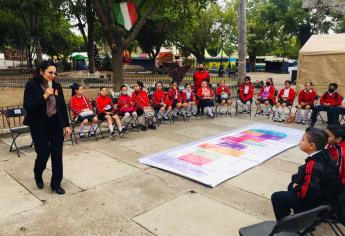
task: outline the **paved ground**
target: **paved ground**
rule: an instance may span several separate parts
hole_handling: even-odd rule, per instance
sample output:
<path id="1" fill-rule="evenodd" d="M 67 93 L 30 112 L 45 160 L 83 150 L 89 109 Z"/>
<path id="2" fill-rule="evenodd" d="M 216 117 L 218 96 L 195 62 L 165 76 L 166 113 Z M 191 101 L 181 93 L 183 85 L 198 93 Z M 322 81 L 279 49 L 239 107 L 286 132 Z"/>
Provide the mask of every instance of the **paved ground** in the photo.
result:
<path id="1" fill-rule="evenodd" d="M 34 183 L 32 170 L 35 156 L 32 150 L 26 150 L 22 158 L 17 158 L 15 153 L 8 153 L 8 146 L 4 143 L 0 143 L 0 235 L 173 235 L 238 235 L 238 228 L 265 220 L 272 220 L 274 216 L 269 198 L 272 192 L 286 188 L 291 175 L 304 160 L 305 156 L 297 147 L 289 150 L 254 168 L 214 188 L 210 188 L 176 175 L 140 164 L 137 161 L 140 157 L 222 132 L 244 126 L 253 122 L 246 114 L 239 118 L 219 117 L 217 119 L 191 120 L 187 122 L 179 121 L 173 125 L 165 124 L 155 131 L 141 132 L 132 131 L 125 137 L 114 140 L 106 139 L 98 141 L 84 140 L 76 146 L 66 144 L 64 154 L 64 179 L 62 184 L 68 193 L 63 197 L 51 193 L 48 187 L 51 173 L 50 164 L 44 175 L 46 186 L 43 190 L 38 190 Z M 330 235 L 327 227 L 320 227 L 317 235 Z M 255 118 L 259 122 L 271 122 L 264 118 Z M 288 127 L 305 128 L 296 124 Z"/>

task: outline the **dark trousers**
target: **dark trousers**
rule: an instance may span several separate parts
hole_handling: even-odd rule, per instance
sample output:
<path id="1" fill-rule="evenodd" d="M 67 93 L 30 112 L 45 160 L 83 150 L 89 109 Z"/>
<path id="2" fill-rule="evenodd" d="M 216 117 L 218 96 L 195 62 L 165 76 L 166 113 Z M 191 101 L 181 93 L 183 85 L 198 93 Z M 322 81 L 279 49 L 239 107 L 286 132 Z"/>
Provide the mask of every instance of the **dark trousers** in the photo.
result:
<path id="1" fill-rule="evenodd" d="M 291 209 L 293 209 L 295 214 L 296 213 L 297 213 L 311 209 L 314 207 L 316 207 L 311 204 L 307 203 L 307 202 L 296 197 L 294 192 L 291 189 L 290 191 L 286 191 L 276 192 L 272 194 L 271 199 L 272 204 L 276 219 L 278 221 L 287 216 L 291 214 L 290 213 Z"/>
<path id="2" fill-rule="evenodd" d="M 314 125 L 316 123 L 317 119 L 317 117 L 320 111 L 327 111 L 327 120 L 329 123 L 329 112 L 328 110 L 333 107 L 329 107 L 331 106 L 317 105 L 319 106 L 315 106 L 312 111 L 311 120 L 311 125 Z"/>
<path id="3" fill-rule="evenodd" d="M 330 107 L 327 112 L 328 120 L 328 124 L 339 124 L 339 115 L 344 115 L 345 113 L 345 108 L 341 107 Z"/>
<path id="4" fill-rule="evenodd" d="M 30 127 L 32 139 L 33 139 L 35 150 L 37 157 L 35 161 L 35 165 L 34 169 L 35 179 L 41 179 L 47 163 L 49 156 L 51 156 L 52 170 L 52 174 L 50 186 L 53 188 L 59 187 L 63 177 L 63 169 L 62 154 L 64 137 L 63 134 L 63 129 L 59 125 L 58 119 L 56 115 L 52 116 L 54 117 L 49 118 L 40 125 L 35 125 Z"/>

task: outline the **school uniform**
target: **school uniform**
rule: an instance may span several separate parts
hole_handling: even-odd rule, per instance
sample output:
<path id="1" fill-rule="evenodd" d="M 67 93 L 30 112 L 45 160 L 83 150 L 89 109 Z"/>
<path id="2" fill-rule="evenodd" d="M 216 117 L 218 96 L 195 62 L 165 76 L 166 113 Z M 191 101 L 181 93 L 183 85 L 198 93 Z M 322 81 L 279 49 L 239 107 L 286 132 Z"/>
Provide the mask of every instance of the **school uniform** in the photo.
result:
<path id="1" fill-rule="evenodd" d="M 100 95 L 102 96 L 98 96 L 96 100 L 96 105 L 98 117 L 99 120 L 104 120 L 106 115 L 106 112 L 110 112 L 113 114 L 115 113 L 114 109 L 114 105 L 111 98 L 108 96 L 104 96 Z"/>
<path id="2" fill-rule="evenodd" d="M 143 91 L 145 90 L 140 90 L 139 92 L 135 91 L 132 93 L 132 97 L 133 101 L 134 101 L 138 116 L 139 116 L 143 115 L 144 111 L 143 110 L 144 107 L 150 107 L 150 103 L 147 92 Z"/>
<path id="3" fill-rule="evenodd" d="M 172 109 L 175 109 L 177 103 L 182 103 L 182 97 L 180 91 L 178 89 L 174 89 L 170 88 L 167 94 L 167 98 L 166 102 L 167 106 L 172 107 Z"/>
<path id="4" fill-rule="evenodd" d="M 251 83 L 248 84 L 242 83 L 240 87 L 239 96 L 239 100 L 244 104 L 245 104 L 249 101 L 251 104 L 254 93 L 254 85 Z"/>
<path id="5" fill-rule="evenodd" d="M 271 199 L 274 211 L 277 221 L 289 215 L 292 208 L 295 214 L 296 213 L 308 210 L 323 204 L 334 204 L 338 194 L 340 184 L 339 179 L 337 164 L 330 156 L 328 150 L 325 149 L 314 153 L 307 157 L 305 164 L 298 168 L 298 172 L 292 176 L 292 180 L 288 187 L 288 191 L 277 192 L 273 193 Z M 295 188 L 292 186 L 296 184 Z"/>
<path id="6" fill-rule="evenodd" d="M 273 85 L 270 85 L 268 88 L 265 84 L 261 89 L 259 93 L 258 98 L 257 100 L 261 102 L 259 103 L 265 103 L 263 102 L 267 101 L 272 105 L 276 104 L 275 103 L 275 89 Z"/>
<path id="7" fill-rule="evenodd" d="M 312 112 L 311 119 L 311 126 L 312 126 L 316 123 L 317 119 L 317 115 L 318 115 L 320 111 L 327 111 L 327 123 L 330 124 L 336 123 L 335 122 L 334 112 L 333 112 L 336 107 L 340 106 L 343 98 L 342 97 L 339 93 L 335 91 L 335 92 L 332 93 L 328 92 L 324 93 L 320 100 L 320 105 L 314 107 Z M 324 105 L 325 103 L 329 104 L 331 105 Z"/>
<path id="8" fill-rule="evenodd" d="M 333 160 L 337 162 L 337 164 L 339 171 L 339 177 L 342 185 L 345 185 L 345 163 L 344 159 L 345 151 L 345 141 L 343 141 L 338 144 L 330 145 L 327 146 L 327 150 L 328 150 Z"/>
<path id="9" fill-rule="evenodd" d="M 184 90 L 183 90 L 181 95 L 182 97 L 182 102 L 185 103 L 191 102 L 195 102 L 195 98 L 193 90 L 187 91 L 186 89 Z"/>
<path id="10" fill-rule="evenodd" d="M 299 104 L 304 103 L 306 103 L 306 105 L 303 105 L 302 108 L 303 110 L 307 104 L 308 105 L 312 108 L 314 107 L 314 103 L 317 98 L 317 96 L 316 92 L 312 89 L 311 88 L 308 92 L 305 88 L 304 90 L 300 91 L 298 98 L 298 102 Z"/>
<path id="11" fill-rule="evenodd" d="M 285 88 L 281 89 L 278 94 L 278 102 L 281 104 L 285 103 L 288 106 L 293 105 L 293 104 L 296 94 L 293 88 L 291 87 L 287 89 Z"/>
<path id="12" fill-rule="evenodd" d="M 213 107 L 214 105 L 214 103 L 212 97 L 214 96 L 214 92 L 208 87 L 207 86 L 204 90 L 202 87 L 200 87 L 197 92 L 198 103 L 198 107 L 201 107 L 199 108 L 204 109 L 206 107 Z M 205 94 L 207 94 L 210 96 L 205 97 Z"/>
<path id="13" fill-rule="evenodd" d="M 70 106 L 72 113 L 72 118 L 77 121 L 81 123 L 84 119 L 88 119 L 86 120 L 91 121 L 94 117 L 96 115 L 91 115 L 84 117 L 83 118 L 80 114 L 84 111 L 82 110 L 91 110 L 92 112 L 92 107 L 90 103 L 88 98 L 85 96 L 78 97 L 77 95 L 76 95 L 72 97 L 70 101 Z"/>
<path id="14" fill-rule="evenodd" d="M 136 111 L 137 107 L 136 109 L 135 104 L 133 98 L 127 94 L 121 94 L 118 98 L 117 109 L 119 113 L 120 116 L 124 116 L 127 112 L 131 114 Z M 127 107 L 124 106 L 127 105 Z"/>
<path id="15" fill-rule="evenodd" d="M 63 177 L 63 172 L 62 155 L 64 136 L 63 129 L 70 126 L 67 110 L 62 88 L 59 83 L 53 81 L 52 86 L 54 90 L 54 95 L 51 95 L 46 101 L 43 96 L 47 85 L 44 85 L 44 77 L 38 76 L 26 84 L 24 94 L 24 107 L 27 113 L 23 123 L 30 127 L 31 134 L 37 156 L 35 161 L 35 165 L 34 169 L 35 179 L 41 181 L 43 172 L 45 168 L 50 155 L 51 156 L 52 168 L 52 174 L 50 186 L 53 190 L 59 188 Z"/>
<path id="16" fill-rule="evenodd" d="M 231 92 L 228 86 L 219 86 L 216 90 L 217 102 L 220 103 L 222 102 L 222 100 L 228 101 L 230 99 L 231 93 Z"/>
<path id="17" fill-rule="evenodd" d="M 152 100 L 153 106 L 155 110 L 160 110 L 162 107 L 163 106 L 162 103 L 165 104 L 166 104 L 167 98 L 165 93 L 163 93 L 165 92 L 161 90 L 158 90 L 154 91 L 154 92 L 152 96 Z"/>

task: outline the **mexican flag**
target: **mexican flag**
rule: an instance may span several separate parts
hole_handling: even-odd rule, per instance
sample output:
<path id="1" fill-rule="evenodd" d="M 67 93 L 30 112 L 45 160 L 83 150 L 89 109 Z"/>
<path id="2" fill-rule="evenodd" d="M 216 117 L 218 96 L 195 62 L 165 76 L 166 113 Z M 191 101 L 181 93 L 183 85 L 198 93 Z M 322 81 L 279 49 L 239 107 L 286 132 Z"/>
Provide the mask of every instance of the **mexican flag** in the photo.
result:
<path id="1" fill-rule="evenodd" d="M 116 23 L 121 25 L 123 26 L 129 31 L 133 26 L 137 20 L 138 18 L 136 7 L 134 3 L 132 2 L 122 2 L 120 3 L 116 3 L 113 5 L 115 17 L 116 19 Z"/>

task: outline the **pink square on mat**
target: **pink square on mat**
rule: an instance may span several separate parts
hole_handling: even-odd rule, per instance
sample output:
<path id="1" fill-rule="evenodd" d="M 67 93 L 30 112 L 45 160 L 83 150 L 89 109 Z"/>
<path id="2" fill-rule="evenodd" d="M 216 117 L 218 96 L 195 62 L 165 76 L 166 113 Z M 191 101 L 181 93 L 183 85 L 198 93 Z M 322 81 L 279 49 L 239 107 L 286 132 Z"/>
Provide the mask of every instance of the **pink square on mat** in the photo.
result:
<path id="1" fill-rule="evenodd" d="M 192 153 L 190 153 L 179 157 L 179 159 L 190 163 L 196 165 L 201 166 L 209 163 L 213 161 L 213 160 L 205 158 L 205 157 Z"/>

